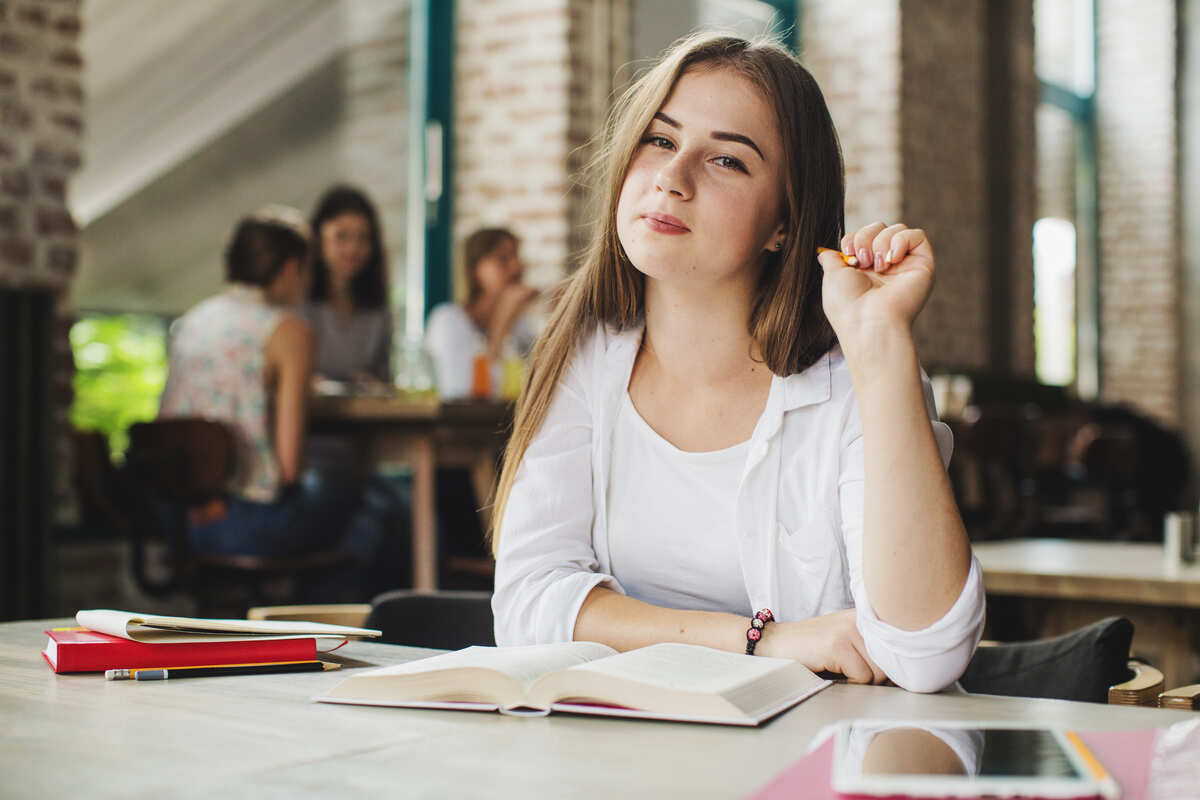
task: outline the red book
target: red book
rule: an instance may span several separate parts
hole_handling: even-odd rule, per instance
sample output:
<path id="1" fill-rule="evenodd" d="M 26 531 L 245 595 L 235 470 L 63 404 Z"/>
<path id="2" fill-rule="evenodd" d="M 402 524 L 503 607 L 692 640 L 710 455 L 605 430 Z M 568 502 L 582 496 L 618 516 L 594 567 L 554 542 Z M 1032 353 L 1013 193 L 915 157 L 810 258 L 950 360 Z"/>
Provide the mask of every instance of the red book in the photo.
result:
<path id="1" fill-rule="evenodd" d="M 49 637 L 43 656 L 55 673 L 103 671 L 107 669 L 193 666 L 315 660 L 317 651 L 316 641 L 313 637 L 253 639 L 229 641 L 168 643 L 142 643 L 81 628 L 46 630 Z"/>

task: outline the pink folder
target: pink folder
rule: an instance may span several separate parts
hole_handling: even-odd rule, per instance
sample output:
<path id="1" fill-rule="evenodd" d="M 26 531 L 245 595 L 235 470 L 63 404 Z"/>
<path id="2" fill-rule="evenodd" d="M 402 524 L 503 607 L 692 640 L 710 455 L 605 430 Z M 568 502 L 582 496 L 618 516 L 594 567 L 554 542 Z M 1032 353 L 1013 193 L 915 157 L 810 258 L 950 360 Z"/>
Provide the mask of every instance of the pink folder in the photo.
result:
<path id="1" fill-rule="evenodd" d="M 1080 737 L 1106 768 L 1110 771 L 1121 787 L 1123 800 L 1145 800 L 1158 729 L 1139 730 L 1079 732 Z M 831 787 L 833 740 L 831 736 L 826 742 L 785 770 L 756 793 L 749 800 L 794 800 L 799 797 L 808 800 L 841 800 Z"/>

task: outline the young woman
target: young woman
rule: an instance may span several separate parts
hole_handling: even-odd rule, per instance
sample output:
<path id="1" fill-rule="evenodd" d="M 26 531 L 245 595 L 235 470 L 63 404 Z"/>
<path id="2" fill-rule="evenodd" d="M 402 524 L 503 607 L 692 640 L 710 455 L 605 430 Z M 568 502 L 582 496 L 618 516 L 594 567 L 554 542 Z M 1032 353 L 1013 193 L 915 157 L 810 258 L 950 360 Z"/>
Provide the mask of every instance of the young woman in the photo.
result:
<path id="1" fill-rule="evenodd" d="M 300 481 L 306 406 L 315 348 L 312 330 L 306 322 L 287 310 L 302 301 L 306 288 L 307 227 L 297 211 L 273 207 L 240 220 L 225 253 L 227 289 L 193 307 L 172 326 L 167 382 L 160 404 L 160 416 L 199 416 L 224 422 L 233 429 L 238 445 L 238 470 L 224 500 L 190 527 L 190 543 L 198 552 L 278 556 L 339 547 L 354 556 L 356 567 L 335 577 L 310 599 L 368 599 L 367 568 L 376 562 L 385 528 L 362 504 L 355 486 L 328 482 L 317 487 Z"/>
<path id="2" fill-rule="evenodd" d="M 936 691 L 956 680 L 976 647 L 983 621 L 983 587 L 944 470 L 952 446 L 948 429 L 934 419 L 930 388 L 919 367 L 911 326 L 933 285 L 934 253 L 923 231 L 880 222 L 843 237 L 844 175 L 836 133 L 816 82 L 789 53 L 769 42 L 699 34 L 678 45 L 623 96 L 606 131 L 599 230 L 536 347 L 497 492 L 495 634 L 501 645 L 593 639 L 624 650 L 663 641 L 689 642 L 733 651 L 786 657 L 863 682 L 892 681 L 914 691 Z M 839 247 L 859 260 L 855 269 L 836 251 L 817 256 L 817 247 Z M 759 629 L 749 616 L 766 608 L 775 619 Z"/>
<path id="3" fill-rule="evenodd" d="M 321 197 L 312 216 L 311 225 L 316 242 L 312 252 L 312 283 L 303 313 L 316 334 L 315 374 L 329 379 L 354 382 L 385 382 L 389 381 L 392 325 L 387 299 L 386 258 L 376 210 L 364 193 L 350 186 L 334 186 Z"/>
<path id="4" fill-rule="evenodd" d="M 463 244 L 463 270 L 469 289 L 465 304 L 443 303 L 432 310 L 427 323 L 426 346 L 434 360 L 439 394 L 442 398 L 455 398 L 470 395 L 473 383 L 473 367 L 476 357 L 481 355 L 494 365 L 508 347 L 521 357 L 529 352 L 535 336 L 524 314 L 537 296 L 537 291 L 522 282 L 523 266 L 519 257 L 519 240 L 507 228 L 483 228 L 472 233 Z"/>

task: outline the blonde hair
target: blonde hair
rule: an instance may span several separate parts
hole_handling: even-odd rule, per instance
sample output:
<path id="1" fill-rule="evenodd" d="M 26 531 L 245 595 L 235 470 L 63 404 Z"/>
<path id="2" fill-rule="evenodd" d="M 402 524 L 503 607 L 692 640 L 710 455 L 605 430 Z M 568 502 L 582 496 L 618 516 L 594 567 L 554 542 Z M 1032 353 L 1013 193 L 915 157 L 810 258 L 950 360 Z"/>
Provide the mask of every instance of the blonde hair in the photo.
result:
<path id="1" fill-rule="evenodd" d="M 679 41 L 617 100 L 605 128 L 592 166 L 596 225 L 579 269 L 569 280 L 532 352 L 529 372 L 517 404 L 514 424 L 497 487 L 492 523 L 492 546 L 495 553 L 507 500 L 522 458 L 546 416 L 558 384 L 581 337 L 603 323 L 620 330 L 640 324 L 643 313 L 643 277 L 627 258 L 618 239 L 616 221 L 617 203 L 629 165 L 652 118 L 664 104 L 682 74 L 692 68 L 732 68 L 757 87 L 776 112 L 784 153 L 783 216 L 787 240 L 781 252 L 766 254 L 747 325 L 769 369 L 781 376 L 803 371 L 834 345 L 835 337 L 821 307 L 821 269 L 815 258 L 818 245 L 837 248 L 844 229 L 844 180 L 840 146 L 824 99 L 812 75 L 785 49 L 771 39 L 748 40 L 719 34 L 699 33 Z"/>

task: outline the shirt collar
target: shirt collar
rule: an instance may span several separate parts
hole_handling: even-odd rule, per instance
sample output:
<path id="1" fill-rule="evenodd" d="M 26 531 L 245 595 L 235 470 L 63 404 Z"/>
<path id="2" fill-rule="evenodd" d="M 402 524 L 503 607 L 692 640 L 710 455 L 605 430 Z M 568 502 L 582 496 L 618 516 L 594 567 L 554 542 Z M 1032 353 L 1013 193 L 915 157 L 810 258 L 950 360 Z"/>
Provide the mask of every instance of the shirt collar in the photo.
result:
<path id="1" fill-rule="evenodd" d="M 840 358 L 840 351 L 834 349 L 821 356 L 816 362 L 803 371 L 783 378 L 785 393 L 784 410 L 788 411 L 799 407 L 828 401 L 831 397 L 831 375 L 832 369 L 831 354 L 836 351 Z"/>
<path id="2" fill-rule="evenodd" d="M 789 411 L 799 407 L 828 401 L 832 395 L 831 385 L 832 357 L 842 358 L 840 349 L 836 344 L 833 349 L 825 353 L 812 365 L 801 372 L 777 379 L 783 383 L 783 411 Z M 607 362 L 615 377 L 623 374 L 627 380 L 642 337 L 643 326 L 639 325 L 620 331 L 610 328 L 611 342 Z"/>

